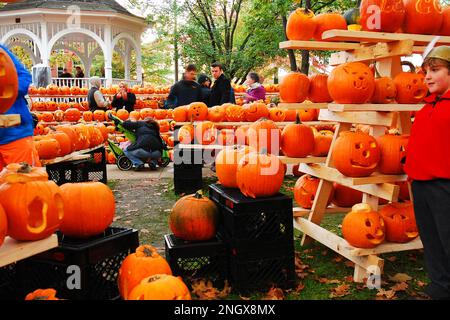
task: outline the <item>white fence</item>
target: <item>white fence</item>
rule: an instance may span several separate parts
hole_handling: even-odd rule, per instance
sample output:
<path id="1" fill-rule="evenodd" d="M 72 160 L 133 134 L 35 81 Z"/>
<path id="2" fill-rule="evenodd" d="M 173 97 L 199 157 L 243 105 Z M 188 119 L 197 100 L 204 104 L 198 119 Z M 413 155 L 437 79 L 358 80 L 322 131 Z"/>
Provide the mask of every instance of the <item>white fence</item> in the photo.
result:
<path id="1" fill-rule="evenodd" d="M 75 86 L 88 88 L 90 87 L 89 82 L 89 78 L 52 78 L 52 83 L 57 85 L 61 87 L 62 86 L 66 86 L 71 87 Z M 141 86 L 141 81 L 136 80 L 114 79 L 113 77 L 112 82 L 113 85 L 117 85 L 121 82 L 123 82 L 127 83 L 129 87 L 132 87 L 136 85 Z M 102 82 L 102 87 L 106 86 L 106 78 L 100 78 Z"/>

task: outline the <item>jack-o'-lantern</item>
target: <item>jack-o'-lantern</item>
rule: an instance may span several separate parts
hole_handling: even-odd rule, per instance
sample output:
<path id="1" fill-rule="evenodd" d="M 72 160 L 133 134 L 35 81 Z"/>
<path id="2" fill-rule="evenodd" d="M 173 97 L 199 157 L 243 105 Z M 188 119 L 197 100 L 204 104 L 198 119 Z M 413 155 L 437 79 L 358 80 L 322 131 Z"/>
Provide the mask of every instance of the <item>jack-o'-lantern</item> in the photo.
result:
<path id="1" fill-rule="evenodd" d="M 371 100 L 372 103 L 384 104 L 388 104 L 395 103 L 396 96 L 397 94 L 397 90 L 396 86 L 394 82 L 391 78 L 387 77 L 381 77 L 375 79 L 375 88 Z"/>
<path id="2" fill-rule="evenodd" d="M 395 32 L 402 26 L 405 16 L 405 7 L 402 0 L 362 0 L 360 6 L 360 23 L 363 31 L 390 32 Z M 374 10 L 374 6 L 376 6 L 378 10 Z"/>
<path id="3" fill-rule="evenodd" d="M 405 160 L 406 156 L 406 150 L 408 143 L 409 139 L 409 135 L 402 135 L 389 134 L 378 137 L 377 140 L 381 152 L 381 156 L 378 167 L 379 172 L 385 174 L 400 174 L 404 173 L 403 168 L 403 164 Z"/>
<path id="4" fill-rule="evenodd" d="M 207 105 L 201 102 L 193 102 L 195 103 L 191 103 L 188 107 L 187 118 L 188 121 L 199 121 L 206 120 L 206 119 L 208 115 L 208 109 Z"/>
<path id="5" fill-rule="evenodd" d="M 0 114 L 5 112 L 13 105 L 16 100 L 18 93 L 18 77 L 16 69 L 14 63 L 10 57 L 7 52 L 0 48 L 0 110 Z"/>
<path id="6" fill-rule="evenodd" d="M 224 121 L 225 117 L 225 108 L 224 108 L 221 106 L 216 106 L 208 109 L 208 115 L 207 119 L 210 121 L 215 122 L 220 122 Z"/>
<path id="7" fill-rule="evenodd" d="M 392 203 L 385 206 L 379 211 L 385 223 L 386 229 L 386 240 L 392 242 L 396 242 L 403 243 L 408 242 L 414 239 L 419 235 L 416 223 L 413 205 L 409 201 L 402 203 Z"/>
<path id="8" fill-rule="evenodd" d="M 362 202 L 363 194 L 362 192 L 345 186 L 341 185 L 337 183 L 333 183 L 334 195 L 332 201 L 333 204 L 339 207 L 351 207 L 354 205 Z"/>
<path id="9" fill-rule="evenodd" d="M 350 104 L 365 103 L 371 99 L 375 88 L 375 83 L 373 74 L 367 65 L 359 62 L 351 62 L 349 63 L 345 63 L 338 66 L 333 70 L 328 78 L 327 84 L 330 95 L 336 103 L 346 103 Z"/>
<path id="10" fill-rule="evenodd" d="M 335 142 L 333 149 L 333 157 L 334 165 L 343 175 L 351 177 L 361 177 L 368 176 L 375 171 L 381 156 L 380 149 L 377 142 L 374 137 L 362 132 L 354 132 L 346 131 L 341 133 Z"/>
<path id="11" fill-rule="evenodd" d="M 414 72 L 415 69 L 413 64 L 403 61 L 401 65 L 407 65 L 411 67 L 411 72 L 401 72 L 395 76 L 394 81 L 397 91 L 396 101 L 400 104 L 417 104 L 427 95 L 428 89 L 424 81 L 424 76 L 420 74 Z"/>
<path id="12" fill-rule="evenodd" d="M 303 208 L 309 209 L 312 208 L 319 184 L 320 180 L 318 178 L 305 174 L 298 179 L 294 187 L 294 197 L 298 205 L 299 205 Z M 330 203 L 333 197 L 333 193 L 332 191 L 328 200 L 327 205 Z"/>
<path id="13" fill-rule="evenodd" d="M 186 124 L 188 125 L 184 125 L 178 130 L 178 134 L 177 136 L 179 143 L 186 144 L 190 144 L 194 139 L 194 126 L 190 124 Z"/>
<path id="14" fill-rule="evenodd" d="M 440 4 L 440 0 L 403 0 L 406 10 L 405 19 L 403 29 L 404 33 L 421 34 L 427 34 L 434 35 L 439 33 L 443 18 L 442 9 Z"/>
<path id="15" fill-rule="evenodd" d="M 243 107 L 245 115 L 245 120 L 251 122 L 257 121 L 261 118 L 268 118 L 269 116 L 269 110 L 266 105 L 267 104 L 261 103 L 253 103 L 249 104 L 245 104 Z"/>
<path id="16" fill-rule="evenodd" d="M 203 145 L 207 145 L 215 143 L 217 139 L 218 131 L 214 123 L 209 121 L 202 121 L 204 122 L 197 123 L 195 127 L 195 136 L 196 142 Z"/>

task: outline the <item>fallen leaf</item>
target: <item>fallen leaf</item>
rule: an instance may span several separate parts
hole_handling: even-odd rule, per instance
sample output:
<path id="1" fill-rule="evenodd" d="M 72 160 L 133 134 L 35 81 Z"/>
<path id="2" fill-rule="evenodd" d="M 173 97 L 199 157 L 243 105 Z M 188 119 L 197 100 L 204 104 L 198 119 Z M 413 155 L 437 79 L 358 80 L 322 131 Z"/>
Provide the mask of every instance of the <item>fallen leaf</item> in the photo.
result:
<path id="1" fill-rule="evenodd" d="M 379 289 L 377 294 L 376 295 L 378 299 L 378 297 L 382 299 L 385 298 L 388 300 L 390 300 L 394 298 L 396 293 L 394 290 L 387 290 L 387 291 L 383 289 Z"/>
<path id="2" fill-rule="evenodd" d="M 199 297 L 199 299 L 204 300 L 215 300 L 226 297 L 231 291 L 231 288 L 226 280 L 225 285 L 221 291 L 213 286 L 212 281 L 207 281 L 203 280 L 197 280 L 192 283 L 192 293 Z"/>
<path id="3" fill-rule="evenodd" d="M 337 257 L 333 259 L 333 262 L 339 263 L 343 261 L 343 257 L 341 256 L 337 256 Z"/>
<path id="4" fill-rule="evenodd" d="M 349 282 L 353 282 L 354 281 L 353 276 L 346 276 L 348 277 L 344 277 L 344 281 Z"/>
<path id="5" fill-rule="evenodd" d="M 386 259 L 391 262 L 395 262 L 397 259 L 397 257 L 395 256 L 389 256 L 391 257 L 387 257 Z"/>
<path id="6" fill-rule="evenodd" d="M 408 289 L 408 284 L 405 282 L 402 282 L 395 284 L 391 289 L 397 292 L 398 291 L 406 291 L 407 287 Z"/>
<path id="7" fill-rule="evenodd" d="M 423 282 L 418 280 L 417 282 L 416 280 L 416 284 L 420 287 L 422 287 L 426 286 L 426 283 Z"/>
<path id="8" fill-rule="evenodd" d="M 344 264 L 346 265 L 344 266 L 350 267 L 354 267 L 355 265 L 355 263 L 351 261 L 347 260 Z"/>
<path id="9" fill-rule="evenodd" d="M 114 222 L 121 219 L 123 217 L 119 216 L 115 216 L 113 219 Z"/>
<path id="10" fill-rule="evenodd" d="M 397 273 L 397 274 L 393 276 L 394 277 L 389 276 L 389 281 L 394 282 L 406 282 L 412 279 L 413 278 L 404 273 Z"/>
<path id="11" fill-rule="evenodd" d="M 146 234 L 150 232 L 149 230 L 145 229 L 140 229 L 140 232 Z"/>
<path id="12" fill-rule="evenodd" d="M 333 279 L 335 280 L 330 280 L 326 278 L 320 278 L 317 280 L 321 283 L 326 284 L 339 284 L 340 282 L 339 280 Z"/>
<path id="13" fill-rule="evenodd" d="M 305 285 L 303 283 L 299 283 L 299 284 L 294 291 L 294 292 L 299 293 L 305 288 Z"/>
<path id="14" fill-rule="evenodd" d="M 282 290 L 280 288 L 272 287 L 266 295 L 262 300 L 284 300 L 284 294 Z"/>
<path id="15" fill-rule="evenodd" d="M 343 284 L 336 287 L 331 290 L 331 294 L 329 296 L 330 298 L 334 298 L 341 297 L 345 296 L 349 294 L 350 285 L 346 284 Z"/>

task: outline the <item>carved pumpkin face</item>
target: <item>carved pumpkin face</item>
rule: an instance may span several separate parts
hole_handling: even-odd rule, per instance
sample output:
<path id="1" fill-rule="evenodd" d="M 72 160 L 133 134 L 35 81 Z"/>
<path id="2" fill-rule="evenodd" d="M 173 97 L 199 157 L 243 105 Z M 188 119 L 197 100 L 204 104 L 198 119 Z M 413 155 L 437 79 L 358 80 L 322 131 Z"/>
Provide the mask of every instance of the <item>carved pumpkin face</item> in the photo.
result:
<path id="1" fill-rule="evenodd" d="M 419 235 L 416 223 L 413 205 L 409 201 L 404 203 L 392 203 L 384 207 L 379 211 L 384 220 L 386 225 L 386 239 L 389 241 L 402 243 L 410 241 L 414 239 Z"/>
<path id="2" fill-rule="evenodd" d="M 235 105 L 229 105 L 231 106 L 227 106 L 225 112 L 226 120 L 230 122 L 239 122 L 244 121 L 245 117 L 245 113 L 243 108 L 241 107 L 243 106 Z"/>
<path id="3" fill-rule="evenodd" d="M 216 128 L 215 124 L 209 121 L 202 121 L 204 122 L 197 123 L 195 127 L 195 134 L 196 142 L 201 144 L 203 145 L 207 145 L 215 143 L 217 138 L 218 132 L 217 128 Z"/>
<path id="4" fill-rule="evenodd" d="M 424 81 L 424 77 L 423 75 L 410 72 L 401 72 L 394 78 L 394 82 L 396 86 L 397 90 L 397 95 L 396 99 L 398 103 L 403 104 L 414 104 L 418 103 L 427 95 L 428 89 Z"/>
<path id="5" fill-rule="evenodd" d="M 350 177 L 359 177 L 368 176 L 375 171 L 380 159 L 380 149 L 376 140 L 370 135 L 360 132 L 342 132 L 338 138 L 336 139 L 333 151 L 333 158 L 335 167 L 343 174 Z"/>
<path id="6" fill-rule="evenodd" d="M 327 84 L 330 95 L 336 103 L 366 103 L 372 97 L 375 87 L 374 77 L 368 66 L 359 62 L 351 62 L 340 65 L 333 70 L 329 76 Z"/>
<path id="7" fill-rule="evenodd" d="M 191 296 L 187 287 L 181 279 L 181 277 L 176 277 L 169 275 L 159 274 L 145 278 L 130 292 L 128 299 L 131 300 L 191 300 Z"/>
<path id="8" fill-rule="evenodd" d="M 270 109 L 269 110 L 269 116 L 272 121 L 277 122 L 283 122 L 285 119 L 285 115 L 286 117 L 284 110 L 275 107 Z"/>
<path id="9" fill-rule="evenodd" d="M 178 140 L 179 142 L 183 144 L 189 144 L 193 141 L 194 137 L 194 126 L 190 124 L 186 125 L 183 125 L 178 131 L 178 136 L 177 134 Z"/>
<path id="10" fill-rule="evenodd" d="M 380 214 L 372 210 L 368 204 L 361 203 L 353 206 L 351 211 L 346 215 L 342 223 L 342 232 L 345 239 L 352 246 L 360 248 L 374 248 L 385 240 L 385 224 Z"/>
<path id="11" fill-rule="evenodd" d="M 16 69 L 12 60 L 6 52 L 0 47 L 0 114 L 5 112 L 13 105 L 16 100 L 18 93 L 18 78 Z"/>
<path id="12" fill-rule="evenodd" d="M 187 120 L 190 121 L 199 121 L 206 120 L 208 113 L 208 109 L 207 105 L 201 102 L 194 102 L 189 105 L 188 110 Z"/>
<path id="13" fill-rule="evenodd" d="M 379 164 L 379 169 L 380 173 L 387 174 L 403 174 L 403 164 L 405 160 L 406 156 L 406 150 L 408 143 L 409 139 L 409 135 L 394 135 L 390 134 L 388 135 L 384 135 L 378 138 L 377 141 L 379 145 L 381 153 L 381 158 Z"/>
<path id="14" fill-rule="evenodd" d="M 395 103 L 395 99 L 397 94 L 397 90 L 396 86 L 394 82 L 391 78 L 387 77 L 383 77 L 375 79 L 375 89 L 371 101 L 373 102 L 371 103 L 388 104 Z"/>
<path id="15" fill-rule="evenodd" d="M 252 103 L 250 104 L 245 104 L 243 107 L 245 115 L 245 120 L 251 122 L 257 121 L 261 118 L 265 118 L 269 117 L 269 111 L 267 107 L 264 103 Z"/>
<path id="16" fill-rule="evenodd" d="M 318 178 L 305 174 L 298 179 L 294 187 L 294 197 L 298 205 L 299 205 L 303 208 L 309 209 L 312 208 L 320 180 Z M 333 195 L 331 192 L 327 205 L 328 205 L 333 197 Z"/>

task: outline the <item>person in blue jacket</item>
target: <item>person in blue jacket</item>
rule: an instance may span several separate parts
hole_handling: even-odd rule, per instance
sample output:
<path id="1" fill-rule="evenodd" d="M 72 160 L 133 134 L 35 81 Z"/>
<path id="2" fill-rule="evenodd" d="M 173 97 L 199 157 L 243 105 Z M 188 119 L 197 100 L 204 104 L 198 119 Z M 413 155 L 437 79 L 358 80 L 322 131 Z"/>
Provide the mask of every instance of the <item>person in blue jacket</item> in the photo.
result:
<path id="1" fill-rule="evenodd" d="M 40 162 L 34 147 L 33 141 L 34 127 L 33 118 L 27 106 L 27 102 L 25 98 L 32 80 L 30 72 L 23 65 L 6 46 L 0 44 L 0 47 L 10 56 L 14 63 L 17 72 L 19 85 L 17 98 L 14 104 L 3 114 L 16 114 L 20 115 L 21 121 L 20 125 L 12 127 L 0 128 L 0 171 L 6 164 L 25 162 L 33 166 L 40 166 Z"/>

